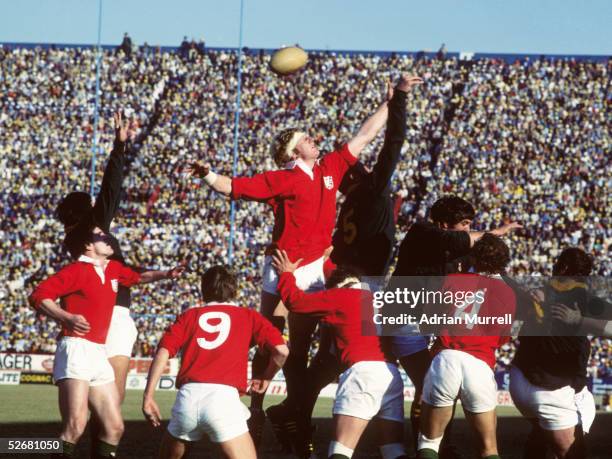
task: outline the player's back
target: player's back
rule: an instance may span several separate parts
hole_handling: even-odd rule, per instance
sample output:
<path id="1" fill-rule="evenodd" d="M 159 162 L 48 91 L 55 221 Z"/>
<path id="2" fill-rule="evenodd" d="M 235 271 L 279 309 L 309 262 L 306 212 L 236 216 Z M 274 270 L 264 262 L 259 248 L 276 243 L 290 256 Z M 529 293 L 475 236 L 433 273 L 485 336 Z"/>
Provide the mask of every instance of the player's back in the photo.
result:
<path id="1" fill-rule="evenodd" d="M 447 314 L 453 317 L 462 319 L 461 323 L 442 328 L 434 347 L 435 352 L 444 349 L 453 349 L 466 352 L 484 361 L 493 369 L 495 362 L 495 350 L 509 340 L 509 334 L 516 311 L 516 297 L 514 291 L 498 276 L 491 277 L 478 274 L 456 274 L 447 276 L 443 288 L 443 292 L 452 292 L 456 301 L 450 307 Z M 509 319 L 509 323 L 499 323 L 498 319 Z M 473 295 L 466 296 L 469 291 Z M 457 300 L 461 296 L 465 300 Z"/>
<path id="2" fill-rule="evenodd" d="M 240 391 L 245 391 L 247 384 L 247 370 L 248 352 L 252 342 L 260 346 L 276 346 L 284 343 L 281 334 L 265 318 L 255 311 L 232 304 L 208 303 L 202 306 L 193 307 L 184 312 L 168 330 L 160 342 L 160 347 L 167 348 L 172 356 L 182 349 L 181 367 L 177 379 L 177 386 L 192 382 L 223 384 L 235 387 Z"/>

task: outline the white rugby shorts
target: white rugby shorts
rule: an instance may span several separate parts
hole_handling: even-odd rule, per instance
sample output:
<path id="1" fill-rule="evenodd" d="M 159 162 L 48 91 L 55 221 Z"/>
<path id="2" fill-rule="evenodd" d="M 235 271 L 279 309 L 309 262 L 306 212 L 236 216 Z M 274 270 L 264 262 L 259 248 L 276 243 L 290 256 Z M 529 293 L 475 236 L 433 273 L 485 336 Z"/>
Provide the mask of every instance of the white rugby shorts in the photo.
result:
<path id="1" fill-rule="evenodd" d="M 106 347 L 107 357 L 122 356 L 131 357 L 133 349 L 138 333 L 134 321 L 130 315 L 129 308 L 121 306 L 114 306 L 111 322 L 108 331 L 105 348 Z"/>
<path id="2" fill-rule="evenodd" d="M 355 417 L 366 420 L 370 420 L 374 417 L 404 423 L 404 387 L 397 365 L 381 361 L 361 361 L 353 365 L 340 375 L 333 408 L 333 414 L 344 415 Z"/>
<path id="3" fill-rule="evenodd" d="M 464 409 L 472 413 L 480 413 L 494 410 L 497 404 L 497 386 L 493 372 L 487 363 L 463 351 L 446 349 L 438 353 L 434 358 L 424 379 L 423 401 L 432 406 L 439 407 L 451 406 L 459 398 Z"/>
<path id="4" fill-rule="evenodd" d="M 62 379 L 75 379 L 88 381 L 90 386 L 98 386 L 114 382 L 115 378 L 113 369 L 108 360 L 104 344 L 95 343 L 85 339 L 76 337 L 63 337 L 57 345 L 53 366 L 53 379 L 55 384 Z"/>
<path id="5" fill-rule="evenodd" d="M 510 392 L 515 405 L 523 415 L 528 418 L 537 419 L 540 426 L 545 430 L 562 430 L 581 424 L 584 432 L 588 433 L 594 419 L 596 410 L 594 398 L 586 386 L 578 393 L 570 386 L 565 386 L 555 390 L 550 390 L 534 385 L 527 379 L 519 368 L 512 366 L 510 373 Z"/>
<path id="6" fill-rule="evenodd" d="M 247 421 L 250 416 L 250 412 L 240 400 L 238 390 L 234 387 L 222 384 L 202 383 L 188 383 L 179 388 L 168 427 L 168 432 L 175 438 L 187 441 L 199 441 L 205 433 L 213 443 L 221 443 L 230 440 L 248 432 Z"/>
<path id="7" fill-rule="evenodd" d="M 325 285 L 324 267 L 325 257 L 322 257 L 308 264 L 299 267 L 294 272 L 297 287 L 304 291 L 311 292 L 319 291 L 324 289 Z M 264 262 L 263 275 L 262 273 L 263 283 L 263 291 L 275 295 L 279 295 L 277 286 L 279 278 L 278 273 L 272 265 L 272 256 L 266 256 Z"/>

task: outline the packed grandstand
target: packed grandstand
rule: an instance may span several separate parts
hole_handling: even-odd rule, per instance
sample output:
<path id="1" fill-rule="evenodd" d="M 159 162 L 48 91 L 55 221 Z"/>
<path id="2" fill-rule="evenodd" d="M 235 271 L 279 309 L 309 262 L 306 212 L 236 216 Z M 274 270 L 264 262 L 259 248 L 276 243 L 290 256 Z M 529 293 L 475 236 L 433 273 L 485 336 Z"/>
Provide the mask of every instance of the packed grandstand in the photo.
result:
<path id="1" fill-rule="evenodd" d="M 611 275 L 610 183 L 609 80 L 611 61 L 522 57 L 514 61 L 497 57 L 461 60 L 456 56 L 314 52 L 304 72 L 285 80 L 269 72 L 267 54 L 251 50 L 243 56 L 242 107 L 240 125 L 238 174 L 247 175 L 276 167 L 268 151 L 273 134 L 283 127 L 300 126 L 315 137 L 325 152 L 350 136 L 380 100 L 384 81 L 395 68 L 410 71 L 426 80 L 408 101 L 408 131 L 401 162 L 392 184 L 399 204 L 398 243 L 412 222 L 425 216 L 425 211 L 441 194 L 457 194 L 473 202 L 477 210 L 476 229 L 494 227 L 507 219 L 521 222 L 526 229 L 508 236 L 512 254 L 512 274 L 550 274 L 553 259 L 567 246 L 581 246 L 594 255 L 596 274 Z M 236 93 L 236 52 L 227 50 L 161 50 L 143 46 L 129 56 L 120 51 L 104 49 L 102 59 L 99 140 L 96 184 L 100 180 L 114 134 L 110 121 L 116 109 L 139 121 L 140 131 L 131 153 L 123 203 L 114 227 L 132 266 L 166 269 L 186 259 L 190 272 L 174 283 L 132 288 L 132 309 L 139 331 L 136 355 L 152 356 L 162 332 L 180 311 L 198 301 L 198 274 L 209 266 L 227 261 L 229 201 L 180 174 L 185 162 L 195 159 L 210 161 L 222 173 L 231 174 Z M 59 249 L 65 232 L 52 213 L 62 196 L 73 190 L 89 191 L 92 150 L 96 52 L 93 48 L 16 47 L 0 46 L 0 171 L 2 199 L 0 203 L 0 352 L 54 352 L 58 324 L 29 308 L 26 298 L 33 285 L 69 261 L 68 253 Z M 271 232 L 272 215 L 258 203 L 237 202 L 234 267 L 240 278 L 242 303 L 257 307 L 264 248 Z M 589 374 L 597 377 L 612 375 L 611 340 L 594 339 Z M 502 367 L 510 362 L 514 346 L 506 345 L 497 358 Z M 370 161 L 383 143 L 380 136 L 370 148 Z"/>

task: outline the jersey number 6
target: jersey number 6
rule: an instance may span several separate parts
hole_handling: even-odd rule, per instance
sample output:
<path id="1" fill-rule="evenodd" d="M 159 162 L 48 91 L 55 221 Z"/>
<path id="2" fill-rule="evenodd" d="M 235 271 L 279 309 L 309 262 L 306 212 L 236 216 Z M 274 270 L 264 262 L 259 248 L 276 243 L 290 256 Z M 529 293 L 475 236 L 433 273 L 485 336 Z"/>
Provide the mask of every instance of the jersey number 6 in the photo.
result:
<path id="1" fill-rule="evenodd" d="M 231 324 L 231 320 L 229 315 L 223 312 L 217 311 L 203 313 L 199 319 L 199 325 L 204 332 L 211 333 L 219 333 L 213 340 L 208 340 L 205 338 L 198 338 L 197 343 L 201 348 L 209 350 L 217 348 L 225 342 L 229 335 Z M 215 322 L 215 325 L 212 325 L 211 322 Z"/>

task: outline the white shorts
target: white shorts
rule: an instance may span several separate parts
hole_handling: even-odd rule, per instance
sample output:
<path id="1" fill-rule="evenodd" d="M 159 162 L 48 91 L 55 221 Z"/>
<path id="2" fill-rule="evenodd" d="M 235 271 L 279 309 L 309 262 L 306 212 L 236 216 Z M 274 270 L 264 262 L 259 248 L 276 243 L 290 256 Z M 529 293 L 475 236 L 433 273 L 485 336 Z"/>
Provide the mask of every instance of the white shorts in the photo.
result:
<path id="1" fill-rule="evenodd" d="M 588 433 L 594 419 L 596 410 L 593 396 L 586 387 L 578 393 L 570 386 L 565 386 L 555 390 L 550 390 L 534 385 L 527 379 L 519 368 L 512 366 L 510 373 L 510 392 L 515 405 L 523 415 L 528 418 L 537 419 L 541 428 L 545 430 L 562 430 L 581 424 L 584 432 Z"/>
<path id="2" fill-rule="evenodd" d="M 403 381 L 396 365 L 387 362 L 375 361 L 362 361 L 353 365 L 340 375 L 333 408 L 333 414 L 344 415 L 355 417 L 366 420 L 370 420 L 374 417 L 404 423 L 404 399 L 403 394 L 404 390 Z"/>
<path id="3" fill-rule="evenodd" d="M 104 344 L 95 343 L 78 337 L 63 337 L 57 345 L 53 366 L 53 379 L 55 384 L 62 379 L 75 379 L 88 381 L 90 386 L 98 386 L 114 382 L 115 378 L 113 369 L 108 360 Z"/>
<path id="4" fill-rule="evenodd" d="M 424 380 L 423 401 L 434 407 L 443 407 L 453 405 L 457 399 L 460 399 L 464 409 L 472 413 L 480 413 L 494 410 L 497 404 L 497 385 L 495 380 L 494 373 L 487 363 L 463 351 L 444 349 L 434 357 Z"/>
<path id="5" fill-rule="evenodd" d="M 120 355 L 123 356 L 131 357 L 134 344 L 137 338 L 138 333 L 133 319 L 131 318 L 129 309 L 122 306 L 114 306 L 113 313 L 106 341 L 106 352 L 108 358 Z"/>
<path id="6" fill-rule="evenodd" d="M 325 279 L 323 267 L 324 267 L 325 257 L 322 257 L 308 264 L 299 267 L 294 272 L 297 287 L 304 291 L 313 292 L 323 290 L 325 286 Z M 272 265 L 272 256 L 266 256 L 264 261 L 263 276 L 263 291 L 272 294 L 279 295 L 277 287 L 279 277 L 277 272 Z"/>
<path id="7" fill-rule="evenodd" d="M 237 389 L 229 385 L 206 383 L 189 383 L 182 386 L 179 390 L 172 411 L 171 419 L 168 425 L 168 432 L 175 438 L 187 441 L 199 441 L 206 433 L 212 442 L 219 443 L 230 440 L 248 432 L 247 421 L 251 414 L 246 406 L 242 403 Z"/>

